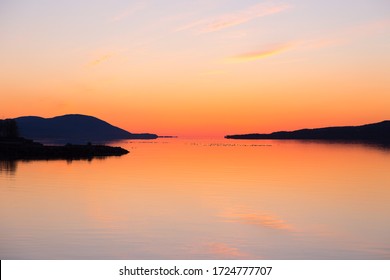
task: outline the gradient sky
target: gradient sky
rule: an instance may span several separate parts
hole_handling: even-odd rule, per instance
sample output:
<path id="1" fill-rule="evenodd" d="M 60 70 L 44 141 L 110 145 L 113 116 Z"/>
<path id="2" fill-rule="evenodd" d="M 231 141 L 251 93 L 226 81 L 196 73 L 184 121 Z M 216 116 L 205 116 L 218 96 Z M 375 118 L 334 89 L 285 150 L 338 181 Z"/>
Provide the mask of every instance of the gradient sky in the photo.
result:
<path id="1" fill-rule="evenodd" d="M 242 0 L 154 1 L 104 0 L 0 0 L 0 85 L 1 103 L 0 118 L 9 118 L 27 115 L 50 117 L 71 113 L 93 115 L 132 132 L 150 132 L 162 135 L 197 136 L 221 136 L 232 133 L 266 132 L 333 125 L 360 124 L 390 119 L 390 0 L 337 0 L 320 1 L 298 0 L 264 1 Z"/>

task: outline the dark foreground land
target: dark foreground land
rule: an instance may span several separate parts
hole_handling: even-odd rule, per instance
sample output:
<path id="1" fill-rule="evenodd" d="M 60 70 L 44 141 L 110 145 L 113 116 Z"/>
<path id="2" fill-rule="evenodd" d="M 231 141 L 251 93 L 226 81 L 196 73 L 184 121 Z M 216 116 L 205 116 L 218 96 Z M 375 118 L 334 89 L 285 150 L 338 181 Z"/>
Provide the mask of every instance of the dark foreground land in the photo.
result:
<path id="1" fill-rule="evenodd" d="M 364 141 L 371 142 L 390 143 L 390 121 L 382 121 L 382 122 L 357 126 L 330 127 L 310 129 L 304 129 L 293 131 L 281 131 L 268 134 L 260 134 L 256 133 L 252 134 L 230 135 L 224 137 L 228 139 L 286 139 L 309 140 L 347 141 Z"/>
<path id="2" fill-rule="evenodd" d="M 41 159 L 45 160 L 56 159 L 65 159 L 69 160 L 78 159 L 91 159 L 96 157 L 119 156 L 129 153 L 128 151 L 120 147 L 114 147 L 102 145 L 94 145 L 90 144 L 84 145 L 77 145 L 69 144 L 61 146 L 50 146 L 35 142 L 21 137 L 15 138 L 0 138 L 0 159 L 10 159 L 15 160 L 20 159 L 25 160 L 37 160 Z"/>

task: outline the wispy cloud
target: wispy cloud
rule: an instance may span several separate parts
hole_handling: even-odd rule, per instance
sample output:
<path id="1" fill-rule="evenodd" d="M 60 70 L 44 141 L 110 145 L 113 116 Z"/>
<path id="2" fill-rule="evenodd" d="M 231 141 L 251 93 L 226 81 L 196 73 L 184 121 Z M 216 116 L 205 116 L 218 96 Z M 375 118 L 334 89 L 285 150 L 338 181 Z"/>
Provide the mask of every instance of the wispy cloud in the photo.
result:
<path id="1" fill-rule="evenodd" d="M 259 4 L 251 7 L 251 8 L 241 11 L 237 13 L 229 14 L 223 16 L 209 23 L 202 31 L 205 32 L 212 32 L 220 30 L 229 27 L 245 23 L 257 18 L 281 12 L 289 8 L 289 5 L 285 4 L 278 5 L 265 3 L 267 4 Z"/>
<path id="2" fill-rule="evenodd" d="M 110 53 L 106 53 L 108 54 L 104 54 L 94 59 L 87 64 L 87 65 L 91 67 L 96 66 L 108 60 L 113 57 L 114 54 Z"/>
<path id="3" fill-rule="evenodd" d="M 121 21 L 130 16 L 142 10 L 147 7 L 147 4 L 144 2 L 140 1 L 129 6 L 124 10 L 120 12 L 116 15 L 111 18 L 110 21 L 111 22 L 116 22 Z"/>
<path id="4" fill-rule="evenodd" d="M 366 23 L 359 25 L 353 26 L 343 29 L 337 31 L 329 35 L 304 41 L 302 41 L 302 47 L 306 49 L 315 49 L 343 45 L 353 42 L 357 40 L 365 38 L 379 34 L 385 31 L 390 32 L 390 22 L 389 18 L 384 20 L 380 20 Z"/>
<path id="5" fill-rule="evenodd" d="M 176 32 L 183 31 L 199 27 L 199 26 L 203 26 L 203 25 L 207 24 L 208 20 L 203 19 L 201 20 L 195 21 L 179 27 L 175 30 Z"/>
<path id="6" fill-rule="evenodd" d="M 218 31 L 226 28 L 242 24 L 258 18 L 273 14 L 279 13 L 291 7 L 287 4 L 276 4 L 270 1 L 266 1 L 268 2 L 258 4 L 237 12 L 226 14 L 213 18 L 199 20 L 194 22 L 190 23 L 178 28 L 176 31 L 181 31 L 191 29 L 196 29 L 197 33 L 206 33 Z"/>
<path id="7" fill-rule="evenodd" d="M 269 57 L 286 51 L 294 47 L 296 44 L 292 42 L 281 44 L 271 46 L 254 52 L 245 53 L 230 57 L 226 59 L 227 62 L 236 63 L 246 62 L 253 61 Z"/>
<path id="8" fill-rule="evenodd" d="M 255 51 L 240 54 L 226 58 L 225 61 L 229 63 L 239 63 L 259 60 L 288 51 L 292 49 L 305 50 L 321 49 L 322 48 L 345 45 L 355 41 L 386 32 L 390 32 L 390 20 L 381 20 L 377 21 L 371 22 L 342 29 L 324 36 L 308 39 L 309 38 L 274 45 Z"/>

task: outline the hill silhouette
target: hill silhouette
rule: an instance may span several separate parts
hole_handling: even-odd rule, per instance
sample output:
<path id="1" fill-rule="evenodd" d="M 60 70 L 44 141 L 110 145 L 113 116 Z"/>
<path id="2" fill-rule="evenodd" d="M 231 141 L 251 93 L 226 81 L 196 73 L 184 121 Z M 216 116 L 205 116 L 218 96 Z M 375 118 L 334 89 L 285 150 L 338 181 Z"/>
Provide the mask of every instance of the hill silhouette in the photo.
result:
<path id="1" fill-rule="evenodd" d="M 90 141 L 84 145 L 77 145 L 69 144 L 61 146 L 57 145 L 48 146 L 19 136 L 19 129 L 15 119 L 8 119 L 4 120 L 0 120 L 0 161 L 29 160 L 39 160 L 62 159 L 70 160 L 77 159 L 86 159 L 90 160 L 96 157 L 120 156 L 128 153 L 128 151 L 120 147 L 116 147 L 101 145 L 92 145 Z"/>
<path id="2" fill-rule="evenodd" d="M 224 136 L 225 138 L 232 139 L 285 139 L 330 140 L 353 141 L 367 141 L 390 142 L 390 120 L 386 120 L 381 122 L 357 126 L 352 126 L 330 127 L 310 129 L 303 129 L 292 131 L 281 131 L 268 134 L 261 134 L 255 133 L 251 134 L 231 135 Z"/>
<path id="3" fill-rule="evenodd" d="M 92 116 L 77 114 L 71 114 L 49 118 L 45 118 L 34 116 L 28 116 L 15 118 L 19 131 L 20 136 L 29 139 L 51 141 L 61 143 L 75 143 L 98 142 L 102 142 L 123 139 L 154 139 L 158 137 L 156 134 L 144 133 L 134 134 L 112 125 L 102 120 Z"/>

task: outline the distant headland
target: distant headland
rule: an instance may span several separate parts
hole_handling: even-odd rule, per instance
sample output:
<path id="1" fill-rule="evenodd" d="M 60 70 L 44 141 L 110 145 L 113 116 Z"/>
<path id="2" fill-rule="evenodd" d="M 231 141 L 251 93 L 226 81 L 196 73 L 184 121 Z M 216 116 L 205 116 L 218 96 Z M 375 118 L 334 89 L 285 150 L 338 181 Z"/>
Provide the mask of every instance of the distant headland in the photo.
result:
<path id="1" fill-rule="evenodd" d="M 91 142 L 95 143 L 97 142 L 101 143 L 106 142 L 123 139 L 154 139 L 158 138 L 158 135 L 149 133 L 131 133 L 125 130 L 110 124 L 102 120 L 92 116 L 77 114 L 71 114 L 50 118 L 45 118 L 34 116 L 28 116 L 15 118 L 16 124 L 17 124 L 20 136 L 29 139 L 36 141 L 43 141 L 51 143 L 69 143 L 76 144 Z"/>
<path id="2" fill-rule="evenodd" d="M 349 126 L 331 127 L 308 129 L 303 129 L 292 131 L 281 131 L 268 134 L 261 134 L 255 133 L 251 134 L 231 135 L 224 136 L 228 139 L 286 139 L 309 140 L 323 140 L 356 141 L 368 141 L 390 143 L 390 120 L 386 120 L 381 122 L 356 126 Z"/>
<path id="3" fill-rule="evenodd" d="M 120 156 L 128 153 L 128 151 L 120 147 L 114 147 L 103 145 L 94 145 L 89 141 L 83 145 L 70 143 L 61 146 L 57 145 L 45 145 L 20 136 L 20 129 L 18 123 L 15 119 L 7 119 L 5 120 L 0 120 L 0 160 L 34 160 L 43 159 L 47 160 L 52 159 L 65 159 L 69 160 L 76 159 L 91 159 L 95 157 Z M 25 123 L 24 129 L 31 133 L 35 132 Z M 90 136 L 92 134 L 82 134 L 83 137 L 89 136 L 88 140 L 97 139 Z M 74 134 L 72 139 L 80 140 L 80 137 L 74 137 Z M 107 138 L 100 137 L 98 140 Z M 46 135 L 55 135 L 49 133 Z M 39 133 L 34 135 L 40 135 Z M 112 135 L 107 136 L 112 137 Z"/>

